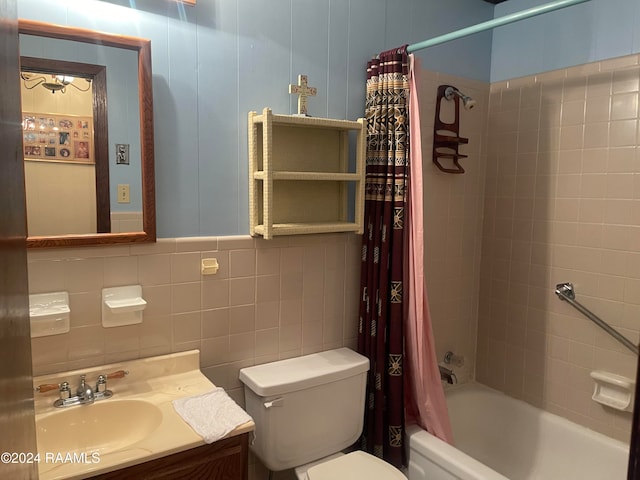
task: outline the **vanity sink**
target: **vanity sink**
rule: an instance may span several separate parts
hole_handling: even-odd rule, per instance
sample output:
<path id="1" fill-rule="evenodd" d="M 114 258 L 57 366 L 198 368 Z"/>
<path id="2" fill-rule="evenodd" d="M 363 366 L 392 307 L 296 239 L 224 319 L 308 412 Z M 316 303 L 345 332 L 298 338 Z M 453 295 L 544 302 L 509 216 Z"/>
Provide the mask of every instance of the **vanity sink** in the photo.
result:
<path id="1" fill-rule="evenodd" d="M 193 452 L 205 447 L 204 458 L 218 462 L 217 452 L 212 458 L 210 448 L 233 452 L 239 463 L 246 461 L 246 447 L 240 448 L 240 442 L 246 442 L 246 434 L 254 429 L 254 422 L 248 422 L 237 427 L 225 438 L 211 445 L 206 445 L 203 438 L 178 414 L 173 405 L 174 400 L 208 393 L 215 387 L 199 369 L 200 351 L 193 350 L 70 371 L 53 373 L 34 378 L 34 388 L 38 387 L 34 398 L 37 448 L 44 460 L 37 465 L 40 480 L 77 480 L 103 474 L 114 475 L 108 478 L 151 478 L 147 469 L 160 462 L 164 470 L 168 462 L 186 462 L 183 467 L 198 470 L 202 465 L 199 459 L 193 467 Z M 63 384 L 71 382 L 75 385 L 78 378 L 88 379 L 84 386 L 88 388 L 96 385 L 95 391 L 105 387 L 114 395 L 91 403 L 58 408 L 54 406 L 63 395 Z M 114 372 L 106 375 L 109 385 L 98 384 L 100 376 L 104 376 L 105 372 Z M 178 478 L 194 478 L 198 475 L 188 474 Z M 123 477 L 117 475 L 122 469 Z"/>
<path id="2" fill-rule="evenodd" d="M 143 400 L 127 400 L 109 399 L 92 404 L 72 407 L 38 418 L 36 424 L 38 452 L 99 452 L 112 451 L 135 444 L 152 433 L 162 423 L 163 415 L 158 406 Z"/>

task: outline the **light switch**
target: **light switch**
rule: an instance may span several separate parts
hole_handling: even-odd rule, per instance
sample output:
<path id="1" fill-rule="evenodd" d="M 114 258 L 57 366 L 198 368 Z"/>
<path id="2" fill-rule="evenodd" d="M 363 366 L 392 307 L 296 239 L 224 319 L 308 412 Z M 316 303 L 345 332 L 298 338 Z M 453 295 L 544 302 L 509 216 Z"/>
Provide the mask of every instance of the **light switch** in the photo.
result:
<path id="1" fill-rule="evenodd" d="M 118 194 L 117 192 L 118 199 L 118 203 L 130 203 L 130 185 L 128 184 L 118 184 L 117 189 L 118 187 Z"/>
<path id="2" fill-rule="evenodd" d="M 116 164 L 129 165 L 129 144 L 116 144 Z"/>

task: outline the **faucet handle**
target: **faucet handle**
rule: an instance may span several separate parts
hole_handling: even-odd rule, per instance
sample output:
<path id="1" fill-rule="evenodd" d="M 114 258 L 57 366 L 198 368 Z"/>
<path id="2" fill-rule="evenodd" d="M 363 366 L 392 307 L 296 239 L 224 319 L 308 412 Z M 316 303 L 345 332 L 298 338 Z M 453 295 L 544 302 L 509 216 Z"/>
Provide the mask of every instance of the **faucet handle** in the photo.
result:
<path id="1" fill-rule="evenodd" d="M 96 392 L 99 393 L 104 393 L 107 389 L 107 377 L 104 375 L 99 375 L 97 380 L 96 387 Z"/>
<path id="2" fill-rule="evenodd" d="M 37 392 L 41 393 L 45 393 L 53 390 L 57 390 L 60 388 L 60 384 L 44 384 L 37 386 L 34 390 Z"/>
<path id="3" fill-rule="evenodd" d="M 130 371 L 123 370 L 119 370 L 105 375 L 106 379 L 115 379 L 124 378 L 124 376 L 128 375 Z"/>
<path id="4" fill-rule="evenodd" d="M 59 388 L 60 398 L 64 400 L 64 399 L 68 399 L 71 398 L 71 392 L 70 388 L 69 383 L 65 381 L 60 384 Z"/>
<path id="5" fill-rule="evenodd" d="M 60 394 L 60 398 L 66 399 L 71 397 L 71 393 L 69 383 L 65 381 L 59 384 L 44 384 L 39 386 L 35 388 L 35 392 L 36 391 L 40 393 L 44 393 L 55 390 L 58 390 Z"/>
<path id="6" fill-rule="evenodd" d="M 464 366 L 465 358 L 461 355 L 455 354 L 451 351 L 447 351 L 445 354 L 444 359 L 444 363 L 449 365 L 453 365 L 457 367 L 461 367 Z"/>

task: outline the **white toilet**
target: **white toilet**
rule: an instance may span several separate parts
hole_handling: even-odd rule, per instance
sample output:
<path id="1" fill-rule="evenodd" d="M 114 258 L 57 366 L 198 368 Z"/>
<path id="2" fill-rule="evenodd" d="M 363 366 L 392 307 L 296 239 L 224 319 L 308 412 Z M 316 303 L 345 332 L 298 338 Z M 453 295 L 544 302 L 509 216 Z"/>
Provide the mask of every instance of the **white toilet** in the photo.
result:
<path id="1" fill-rule="evenodd" d="M 355 443 L 362 431 L 366 390 L 366 375 L 369 368 L 369 360 L 346 347 L 324 352 L 241 369 L 239 378 L 245 385 L 245 398 L 246 410 L 254 419 L 256 426 L 256 438 L 251 448 L 269 470 L 276 471 L 294 468 L 299 480 L 407 480 L 399 470 L 384 461 L 359 450 L 345 455 L 339 452 Z"/>

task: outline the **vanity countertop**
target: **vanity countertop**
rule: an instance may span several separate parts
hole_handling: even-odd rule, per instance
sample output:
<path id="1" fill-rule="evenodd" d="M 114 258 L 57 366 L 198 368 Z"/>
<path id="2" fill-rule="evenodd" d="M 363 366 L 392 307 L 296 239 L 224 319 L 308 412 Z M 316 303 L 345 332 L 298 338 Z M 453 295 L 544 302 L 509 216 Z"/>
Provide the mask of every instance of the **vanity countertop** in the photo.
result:
<path id="1" fill-rule="evenodd" d="M 134 360 L 78 370 L 34 377 L 34 387 L 45 384 L 57 384 L 67 380 L 74 391 L 81 375 L 86 375 L 87 383 L 94 384 L 98 375 L 123 370 L 130 372 L 125 378 L 109 380 L 108 387 L 114 394 L 112 398 L 97 402 L 93 405 L 104 404 L 126 400 L 135 400 L 148 402 L 158 408 L 162 414 L 161 422 L 150 434 L 124 447 L 101 446 L 72 452 L 58 451 L 50 445 L 42 445 L 41 437 L 38 438 L 39 466 L 39 478 L 45 480 L 79 478 L 84 478 L 141 463 L 204 445 L 204 441 L 179 415 L 174 409 L 172 401 L 179 398 L 202 394 L 216 387 L 199 370 L 199 350 Z M 56 409 L 52 404 L 59 394 L 57 390 L 47 393 L 35 393 L 36 431 L 40 430 L 38 422 L 50 416 L 63 412 L 71 416 L 74 409 L 93 408 L 90 404 Z M 243 434 L 255 430 L 254 422 L 248 422 L 232 430 L 225 438 Z M 59 431 L 60 436 L 66 435 L 64 431 Z"/>

